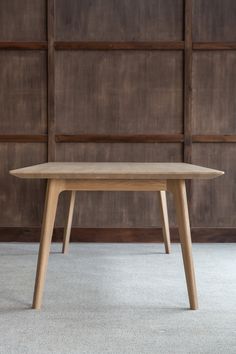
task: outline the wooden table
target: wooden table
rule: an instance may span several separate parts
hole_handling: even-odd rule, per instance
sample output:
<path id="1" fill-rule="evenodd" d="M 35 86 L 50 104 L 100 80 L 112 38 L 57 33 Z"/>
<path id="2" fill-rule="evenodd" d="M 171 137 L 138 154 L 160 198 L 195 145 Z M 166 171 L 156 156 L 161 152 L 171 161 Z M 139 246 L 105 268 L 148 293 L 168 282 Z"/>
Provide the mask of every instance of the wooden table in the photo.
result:
<path id="1" fill-rule="evenodd" d="M 198 308 L 197 294 L 192 253 L 191 235 L 187 202 L 185 182 L 186 179 L 211 179 L 221 175 L 225 172 L 183 163 L 86 163 L 53 162 L 23 168 L 10 171 L 10 174 L 22 178 L 47 179 L 47 187 L 39 253 L 34 293 L 33 304 L 33 309 L 40 309 L 41 305 L 46 272 L 57 206 L 58 198 L 59 194 L 64 191 L 168 191 L 173 193 L 175 202 L 184 267 L 190 304 L 190 308 L 194 310 Z"/>

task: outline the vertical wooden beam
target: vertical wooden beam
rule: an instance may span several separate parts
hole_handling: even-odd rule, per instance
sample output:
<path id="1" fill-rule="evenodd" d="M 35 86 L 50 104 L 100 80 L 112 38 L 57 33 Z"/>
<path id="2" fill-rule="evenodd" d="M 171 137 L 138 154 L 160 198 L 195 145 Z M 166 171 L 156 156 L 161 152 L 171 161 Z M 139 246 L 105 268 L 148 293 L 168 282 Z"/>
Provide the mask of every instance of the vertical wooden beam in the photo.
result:
<path id="1" fill-rule="evenodd" d="M 184 61 L 184 162 L 191 163 L 192 147 L 192 0 L 185 0 L 185 23 L 184 34 L 185 38 Z"/>
<path id="2" fill-rule="evenodd" d="M 54 0 L 47 0 L 47 35 L 48 39 L 47 62 L 47 107 L 48 123 L 47 121 L 48 127 L 48 161 L 55 161 L 55 73 L 54 50 L 54 30 L 55 8 L 55 4 Z"/>
<path id="3" fill-rule="evenodd" d="M 188 163 L 192 163 L 192 44 L 192 0 L 185 0 L 184 19 L 184 41 L 185 45 L 184 48 L 184 162 Z M 192 195 L 192 185 L 191 181 L 188 181 L 187 186 L 187 190 L 188 198 L 191 211 Z"/>

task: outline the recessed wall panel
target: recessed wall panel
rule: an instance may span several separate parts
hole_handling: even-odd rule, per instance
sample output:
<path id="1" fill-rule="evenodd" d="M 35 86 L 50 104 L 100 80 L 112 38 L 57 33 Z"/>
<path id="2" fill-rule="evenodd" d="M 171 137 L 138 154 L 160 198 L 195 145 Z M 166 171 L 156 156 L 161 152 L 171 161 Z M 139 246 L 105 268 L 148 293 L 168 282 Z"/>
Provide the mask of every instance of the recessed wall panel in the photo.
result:
<path id="1" fill-rule="evenodd" d="M 193 60 L 193 134 L 236 134 L 236 57 L 236 51 L 198 51 L 194 53 Z"/>
<path id="2" fill-rule="evenodd" d="M 46 40 L 47 12 L 46 14 L 47 4 L 47 0 L 0 0 L 0 41 L 35 41 Z"/>
<path id="3" fill-rule="evenodd" d="M 181 133 L 183 129 L 183 59 L 180 51 L 68 51 L 58 51 L 56 57 L 56 133 L 71 134 L 92 134 L 96 133 L 107 134 L 142 134 Z"/>
<path id="4" fill-rule="evenodd" d="M 200 181 L 194 181 L 193 185 L 192 208 L 192 226 L 199 227 L 236 227 L 236 144 L 232 143 L 202 143 L 193 145 L 193 163 L 212 168 L 223 170 L 225 175 L 212 180 Z"/>
<path id="5" fill-rule="evenodd" d="M 215 42 L 224 41 L 229 42 L 236 41 L 236 0 L 193 0 L 193 40 L 203 42 Z"/>
<path id="6" fill-rule="evenodd" d="M 46 162 L 46 145 L 42 143 L 5 143 L 1 142 L 0 145 L 0 203 L 1 207 L 0 220 L 1 227 L 26 227 L 41 226 L 43 205 L 45 194 L 45 182 L 38 180 L 22 179 L 9 175 L 9 170 Z"/>
<path id="7" fill-rule="evenodd" d="M 56 0 L 56 36 L 57 40 L 90 41 L 141 41 L 182 40 L 183 36 L 183 0 L 95 0 L 91 1 L 85 0 Z"/>
<path id="8" fill-rule="evenodd" d="M 43 51 L 31 51 L 1 50 L 0 55 L 0 134 L 43 134 L 47 132 L 47 85 L 46 62 L 46 53 Z"/>

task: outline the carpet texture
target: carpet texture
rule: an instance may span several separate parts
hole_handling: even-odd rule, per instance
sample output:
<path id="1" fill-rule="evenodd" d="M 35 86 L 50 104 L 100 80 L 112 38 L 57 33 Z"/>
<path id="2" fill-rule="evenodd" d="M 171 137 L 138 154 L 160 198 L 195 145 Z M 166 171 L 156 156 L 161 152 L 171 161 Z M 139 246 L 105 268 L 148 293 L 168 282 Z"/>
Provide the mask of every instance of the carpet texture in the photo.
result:
<path id="1" fill-rule="evenodd" d="M 0 354 L 83 354 L 178 354 L 193 353 L 236 354 L 236 244 L 197 244 L 193 246 L 200 306 L 199 311 L 190 311 L 189 308 L 180 245 L 174 244 L 172 254 L 166 255 L 162 244 L 70 244 L 69 255 L 61 255 L 61 244 L 53 244 L 50 256 L 42 311 L 30 310 L 33 291 L 38 248 L 37 244 L 24 244 L 10 243 L 0 245 Z"/>

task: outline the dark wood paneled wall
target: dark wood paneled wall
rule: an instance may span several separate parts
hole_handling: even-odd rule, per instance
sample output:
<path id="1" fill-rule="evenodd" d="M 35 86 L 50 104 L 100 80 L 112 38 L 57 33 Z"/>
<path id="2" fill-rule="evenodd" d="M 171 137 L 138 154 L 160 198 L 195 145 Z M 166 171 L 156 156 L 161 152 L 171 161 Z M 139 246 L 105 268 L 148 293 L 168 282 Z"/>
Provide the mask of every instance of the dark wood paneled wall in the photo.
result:
<path id="1" fill-rule="evenodd" d="M 0 200 L 2 211 L 0 215 L 0 240 L 38 240 L 42 212 L 45 184 L 38 181 L 21 181 L 8 175 L 8 169 L 49 161 L 183 161 L 225 170 L 225 176 L 211 183 L 195 182 L 188 186 L 194 241 L 231 241 L 236 240 L 236 10 L 236 0 L 92 0 L 29 0 L 21 2 L 17 0 L 0 0 Z M 73 233 L 74 239 L 86 241 L 146 241 L 160 240 L 157 195 L 150 193 L 85 193 L 78 193 Z M 58 227 L 63 227 L 67 196 L 62 195 L 56 223 Z M 171 197 L 169 203 L 171 225 L 176 224 Z M 55 235 L 61 237 L 61 231 Z"/>

